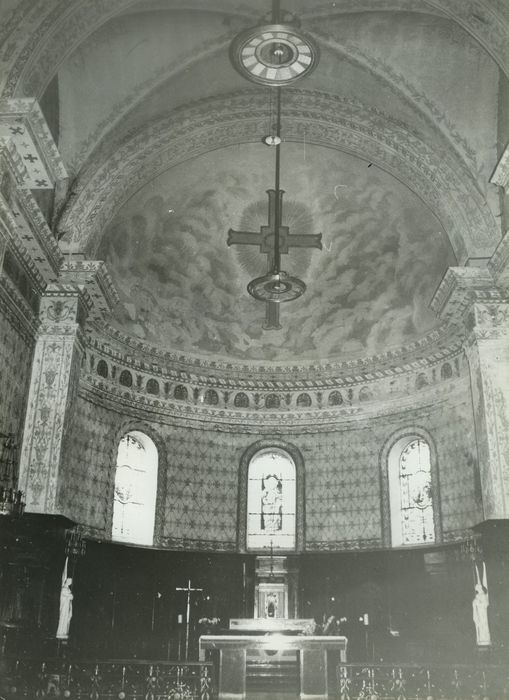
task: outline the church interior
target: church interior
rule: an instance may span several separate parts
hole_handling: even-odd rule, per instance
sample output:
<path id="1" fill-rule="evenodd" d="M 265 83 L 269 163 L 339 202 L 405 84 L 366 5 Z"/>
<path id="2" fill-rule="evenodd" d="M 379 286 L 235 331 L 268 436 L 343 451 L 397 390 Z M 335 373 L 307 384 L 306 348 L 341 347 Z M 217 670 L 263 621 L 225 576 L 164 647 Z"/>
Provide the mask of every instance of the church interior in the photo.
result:
<path id="1" fill-rule="evenodd" d="M 356 698 L 498 700 L 509 697 L 509 108 L 509 3 L 505 0 L 0 0 L 0 698 L 40 697 L 201 700 Z"/>

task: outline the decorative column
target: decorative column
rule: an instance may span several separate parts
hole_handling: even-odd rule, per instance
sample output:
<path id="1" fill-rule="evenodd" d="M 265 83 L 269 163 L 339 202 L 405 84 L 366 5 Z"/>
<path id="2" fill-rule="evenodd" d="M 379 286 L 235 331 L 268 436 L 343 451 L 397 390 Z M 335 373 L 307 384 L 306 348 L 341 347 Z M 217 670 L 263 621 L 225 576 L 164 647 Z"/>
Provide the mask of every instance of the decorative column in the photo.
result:
<path id="1" fill-rule="evenodd" d="M 72 518 L 72 514 L 64 512 L 58 498 L 62 449 L 68 428 L 79 383 L 80 369 L 84 352 L 83 328 L 88 316 L 94 320 L 103 320 L 117 300 L 117 296 L 103 262 L 74 258 L 65 260 L 60 273 L 60 283 L 48 285 L 42 298 L 39 317 L 40 327 L 34 356 L 20 464 L 20 488 L 25 492 L 26 512 L 62 515 Z"/>
<path id="2" fill-rule="evenodd" d="M 451 325 L 460 326 L 464 337 L 464 347 L 469 363 L 476 438 L 483 497 L 484 520 L 509 518 L 509 299 L 503 288 L 498 288 L 490 271 L 485 268 L 449 268 L 432 301 L 432 308 Z"/>
<path id="3" fill-rule="evenodd" d="M 34 355 L 20 464 L 19 484 L 25 495 L 27 512 L 58 514 L 57 499 L 58 481 L 62 443 L 79 378 L 80 365 L 84 350 L 81 328 L 91 304 L 88 294 L 73 285 L 50 285 L 41 300 L 40 317 L 41 324 Z"/>
<path id="4" fill-rule="evenodd" d="M 493 256 L 488 268 L 449 268 L 432 301 L 432 308 L 451 324 L 459 326 L 464 338 L 463 344 L 469 364 L 472 402 L 483 502 L 483 522 L 473 524 L 475 530 L 482 533 L 483 558 L 487 567 L 487 589 L 489 593 L 488 615 L 492 638 L 495 644 L 509 640 L 509 602 L 507 596 L 507 572 L 509 568 L 509 296 L 505 281 L 507 276 L 501 263 L 503 257 L 507 263 L 508 255 L 502 256 L 500 250 Z"/>

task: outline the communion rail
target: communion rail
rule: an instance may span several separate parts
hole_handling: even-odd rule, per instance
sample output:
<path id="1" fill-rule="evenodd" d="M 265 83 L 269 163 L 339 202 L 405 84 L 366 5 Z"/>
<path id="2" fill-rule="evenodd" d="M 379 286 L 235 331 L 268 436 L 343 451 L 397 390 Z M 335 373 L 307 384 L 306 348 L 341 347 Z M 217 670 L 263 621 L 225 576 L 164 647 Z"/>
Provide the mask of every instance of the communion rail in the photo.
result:
<path id="1" fill-rule="evenodd" d="M 137 660 L 114 660 L 101 662 L 83 661 L 62 661 L 54 660 L 42 662 L 24 659 L 11 659 L 3 657 L 0 661 L 0 699 L 11 700 L 35 700 L 41 698 L 65 698 L 71 700 L 212 700 L 217 697 L 213 681 L 213 665 L 208 662 L 152 662 Z"/>
<path id="2" fill-rule="evenodd" d="M 384 664 L 340 663 L 336 668 L 336 697 L 340 700 L 503 700 L 509 699 L 509 666 L 444 665 Z"/>

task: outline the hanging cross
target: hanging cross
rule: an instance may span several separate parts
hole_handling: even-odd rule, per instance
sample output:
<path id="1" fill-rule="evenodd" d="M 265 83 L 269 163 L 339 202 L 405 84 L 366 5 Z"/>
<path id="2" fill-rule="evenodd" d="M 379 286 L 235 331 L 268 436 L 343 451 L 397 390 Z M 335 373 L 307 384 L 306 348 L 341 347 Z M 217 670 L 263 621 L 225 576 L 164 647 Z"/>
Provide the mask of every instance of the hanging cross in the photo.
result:
<path id="1" fill-rule="evenodd" d="M 185 660 L 188 661 L 189 636 L 190 622 L 190 598 L 192 592 L 198 592 L 204 590 L 201 588 L 191 588 L 191 580 L 188 580 L 188 584 L 187 588 L 177 587 L 175 591 L 183 591 L 187 592 L 186 622 L 186 631 L 185 654 Z"/>
<path id="2" fill-rule="evenodd" d="M 227 245 L 254 245 L 259 246 L 260 252 L 266 254 L 268 263 L 267 270 L 271 271 L 274 265 L 275 236 L 276 228 L 276 189 L 268 189 L 267 193 L 269 198 L 268 217 L 268 225 L 262 225 L 259 232 L 236 231 L 230 228 L 228 232 Z M 279 249 L 281 254 L 288 253 L 291 247 L 302 248 L 313 248 L 322 249 L 322 234 L 289 234 L 289 227 L 279 224 Z M 279 321 L 279 303 L 267 300 L 265 323 L 263 327 L 268 330 L 281 328 Z M 279 200 L 279 220 L 282 221 L 282 206 L 283 190 L 278 190 Z"/>

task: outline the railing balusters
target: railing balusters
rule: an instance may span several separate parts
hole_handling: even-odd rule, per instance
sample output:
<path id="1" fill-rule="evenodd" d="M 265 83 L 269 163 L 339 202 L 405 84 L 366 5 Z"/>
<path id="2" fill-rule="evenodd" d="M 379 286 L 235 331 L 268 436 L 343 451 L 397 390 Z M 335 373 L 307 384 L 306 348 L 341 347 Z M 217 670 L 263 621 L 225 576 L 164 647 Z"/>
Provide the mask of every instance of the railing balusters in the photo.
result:
<path id="1" fill-rule="evenodd" d="M 337 665 L 336 680 L 337 684 L 335 695 L 340 700 L 471 700 L 475 698 L 481 700 L 501 700 L 509 697 L 509 673 L 505 666 L 492 666 L 474 667 L 464 664 L 454 666 L 438 665 L 401 664 L 396 666 L 389 664 L 341 663 Z"/>
<path id="2" fill-rule="evenodd" d="M 209 662 L 154 662 L 134 660 L 90 661 L 32 660 L 3 657 L 3 666 L 8 677 L 2 688 L 4 700 L 31 700 L 38 698 L 59 697 L 70 700 L 215 700 L 217 693 L 213 665 Z M 465 664 L 453 665 L 338 663 L 336 675 L 336 687 L 332 695 L 340 700 L 471 700 L 476 697 L 482 700 L 509 700 L 509 675 L 505 666 L 486 665 L 477 667 Z"/>

